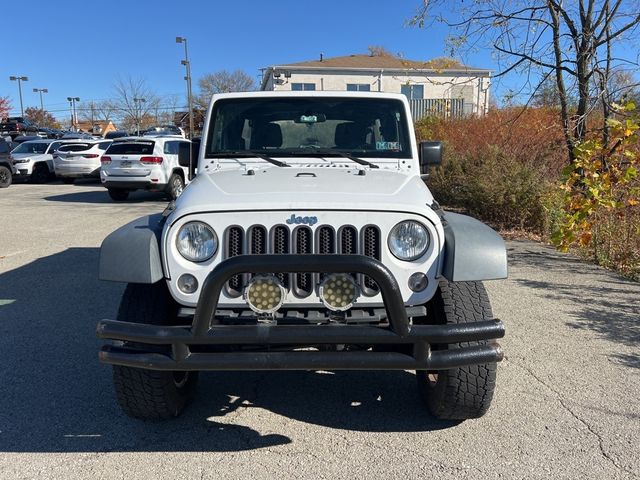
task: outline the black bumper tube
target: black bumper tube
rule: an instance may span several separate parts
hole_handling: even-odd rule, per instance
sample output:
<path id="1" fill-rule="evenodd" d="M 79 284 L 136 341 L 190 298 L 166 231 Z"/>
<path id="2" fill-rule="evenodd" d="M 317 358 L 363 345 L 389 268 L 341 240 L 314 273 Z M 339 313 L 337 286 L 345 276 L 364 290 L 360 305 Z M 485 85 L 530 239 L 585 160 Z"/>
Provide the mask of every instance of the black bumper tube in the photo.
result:
<path id="1" fill-rule="evenodd" d="M 410 325 L 396 279 L 382 263 L 372 258 L 358 255 L 243 255 L 223 261 L 208 275 L 204 283 L 191 326 L 175 326 L 165 327 L 109 320 L 98 322 L 97 337 L 124 342 L 123 346 L 105 345 L 100 352 L 100 360 L 105 363 L 158 370 L 366 370 L 445 369 L 502 360 L 503 353 L 499 345 L 491 340 L 504 337 L 504 326 L 499 320 L 447 325 Z M 215 316 L 220 294 L 226 282 L 235 275 L 246 273 L 362 273 L 372 278 L 380 287 L 390 328 L 339 324 L 287 326 L 266 324 L 229 326 L 219 324 Z M 337 344 L 383 345 L 388 344 L 413 344 L 413 354 L 370 351 L 328 351 L 191 352 L 191 346 L 207 346 L 240 345 L 261 347 L 296 345 L 333 345 Z M 484 345 L 467 347 L 431 350 L 428 345 L 483 341 L 490 341 Z"/>

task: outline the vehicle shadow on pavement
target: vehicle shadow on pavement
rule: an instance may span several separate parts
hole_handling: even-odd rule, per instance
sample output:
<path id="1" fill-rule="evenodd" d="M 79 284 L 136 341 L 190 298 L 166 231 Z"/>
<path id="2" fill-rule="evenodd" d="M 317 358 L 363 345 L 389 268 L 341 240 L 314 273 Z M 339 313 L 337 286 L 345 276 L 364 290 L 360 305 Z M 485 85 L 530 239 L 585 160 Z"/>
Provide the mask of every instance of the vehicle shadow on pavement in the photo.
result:
<path id="1" fill-rule="evenodd" d="M 163 422 L 145 422 L 129 418 L 120 411 L 113 392 L 110 367 L 99 364 L 97 354 L 101 342 L 95 336 L 96 322 L 102 318 L 114 318 L 124 285 L 98 281 L 97 274 L 99 249 L 95 248 L 72 248 L 0 274 L 0 377 L 2 384 L 0 399 L 0 452 L 185 451 L 231 451 L 248 450 L 290 443 L 295 435 L 284 435 L 299 422 L 341 429 L 369 431 L 427 431 L 450 427 L 454 423 L 438 421 L 427 414 L 419 402 L 413 374 L 403 372 L 339 372 L 335 373 L 291 372 L 265 372 L 207 373 L 202 376 L 195 401 L 181 417 Z M 264 415 L 244 415 L 251 409 L 262 408 L 277 413 L 265 426 Z M 303 435 L 307 427 L 295 427 L 298 435 Z M 278 414 L 286 417 L 292 421 L 279 422 Z"/>
<path id="2" fill-rule="evenodd" d="M 168 198 L 165 193 L 159 192 L 135 191 L 130 193 L 129 198 L 124 201 L 115 201 L 110 198 L 106 189 L 99 191 L 82 191 L 44 197 L 44 200 L 56 202 L 77 203 L 115 204 L 113 205 L 132 203 L 137 203 L 153 201 L 158 202 L 168 202 Z"/>
<path id="3" fill-rule="evenodd" d="M 547 299 L 555 299 L 572 304 L 575 308 L 572 312 L 573 320 L 566 324 L 577 329 L 591 329 L 611 341 L 636 348 L 640 343 L 640 283 L 628 280 L 615 273 L 572 256 L 558 252 L 551 247 L 537 247 L 529 250 L 524 242 L 515 248 L 509 248 L 509 262 L 511 266 L 526 268 L 531 267 L 548 273 L 548 277 L 543 280 L 515 279 L 519 285 L 537 290 Z M 614 353 L 609 355 L 623 365 L 640 368 L 640 354 Z"/>

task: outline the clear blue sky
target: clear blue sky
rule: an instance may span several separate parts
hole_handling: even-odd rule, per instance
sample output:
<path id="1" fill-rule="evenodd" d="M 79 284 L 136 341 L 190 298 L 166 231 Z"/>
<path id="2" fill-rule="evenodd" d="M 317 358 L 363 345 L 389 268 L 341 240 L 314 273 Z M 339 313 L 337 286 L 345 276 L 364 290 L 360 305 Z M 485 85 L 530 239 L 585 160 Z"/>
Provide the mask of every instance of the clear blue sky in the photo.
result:
<path id="1" fill-rule="evenodd" d="M 0 64 L 0 96 L 10 96 L 14 114 L 19 113 L 18 87 L 16 82 L 9 81 L 9 75 L 29 76 L 29 81 L 23 84 L 24 107 L 39 106 L 39 97 L 32 88 L 49 88 L 49 93 L 44 95 L 44 107 L 58 117 L 65 117 L 68 111 L 67 96 L 80 97 L 82 101 L 107 99 L 113 96 L 113 85 L 118 76 L 144 78 L 151 89 L 161 96 L 177 96 L 183 105 L 185 96 L 184 67 L 179 64 L 183 56 L 183 46 L 175 43 L 175 36 L 187 36 L 195 90 L 197 79 L 204 74 L 224 69 L 230 70 L 241 69 L 257 77 L 261 66 L 314 59 L 322 52 L 327 57 L 366 52 L 369 45 L 381 45 L 394 53 L 400 52 L 408 59 L 424 60 L 443 55 L 447 30 L 442 27 L 427 30 L 404 26 L 419 4 L 419 0 L 346 0 L 222 1 L 112 0 L 108 2 L 81 2 L 68 0 L 31 0 L 21 4 L 20 12 L 9 13 L 6 5 L 3 9 L 3 52 Z M 474 67 L 495 68 L 490 52 L 480 52 L 462 60 Z"/>

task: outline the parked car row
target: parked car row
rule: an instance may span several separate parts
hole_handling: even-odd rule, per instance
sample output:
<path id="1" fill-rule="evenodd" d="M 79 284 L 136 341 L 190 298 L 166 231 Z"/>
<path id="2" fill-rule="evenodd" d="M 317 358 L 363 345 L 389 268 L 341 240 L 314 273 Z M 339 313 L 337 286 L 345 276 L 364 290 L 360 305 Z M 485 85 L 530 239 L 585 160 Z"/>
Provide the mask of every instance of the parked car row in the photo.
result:
<path id="1" fill-rule="evenodd" d="M 17 145 L 0 137 L 0 155 L 4 144 L 4 162 L 0 163 L 0 182 L 10 186 L 13 177 L 28 180 L 34 183 L 43 183 L 56 178 L 61 179 L 66 183 L 71 183 L 78 178 L 99 178 L 113 200 L 119 201 L 126 200 L 132 191 L 140 189 L 165 192 L 173 199 L 178 197 L 190 179 L 189 166 L 190 155 L 196 158 L 199 141 L 192 142 L 177 135 L 147 135 L 137 137 L 130 136 L 113 139 L 88 139 L 78 138 L 55 140 L 38 138 L 25 141 Z"/>
<path id="2" fill-rule="evenodd" d="M 0 122 L 0 136 L 9 136 L 13 139 L 19 136 L 23 136 L 28 135 L 33 136 L 37 136 L 41 138 L 48 138 L 55 139 L 63 137 L 67 132 L 60 130 L 37 126 L 28 119 L 24 117 L 10 117 Z"/>

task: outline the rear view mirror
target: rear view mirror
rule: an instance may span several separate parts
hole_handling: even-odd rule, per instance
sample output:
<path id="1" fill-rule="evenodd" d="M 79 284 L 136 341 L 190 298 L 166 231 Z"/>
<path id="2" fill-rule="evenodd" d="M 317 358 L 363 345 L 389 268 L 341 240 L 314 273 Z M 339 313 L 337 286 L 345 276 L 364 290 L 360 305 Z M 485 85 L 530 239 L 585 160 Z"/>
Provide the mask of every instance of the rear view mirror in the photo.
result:
<path id="1" fill-rule="evenodd" d="M 419 153 L 420 173 L 423 175 L 428 175 L 430 167 L 440 165 L 442 161 L 443 153 L 443 146 L 442 142 L 436 141 L 428 141 L 419 143 Z"/>

